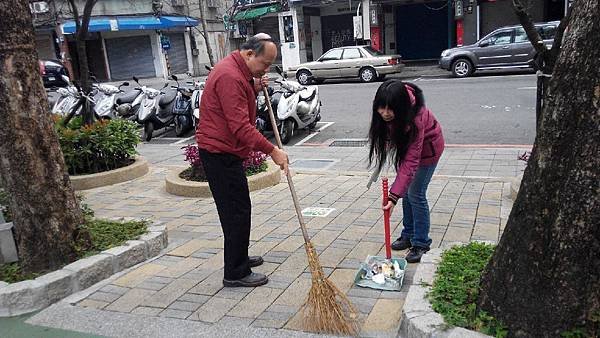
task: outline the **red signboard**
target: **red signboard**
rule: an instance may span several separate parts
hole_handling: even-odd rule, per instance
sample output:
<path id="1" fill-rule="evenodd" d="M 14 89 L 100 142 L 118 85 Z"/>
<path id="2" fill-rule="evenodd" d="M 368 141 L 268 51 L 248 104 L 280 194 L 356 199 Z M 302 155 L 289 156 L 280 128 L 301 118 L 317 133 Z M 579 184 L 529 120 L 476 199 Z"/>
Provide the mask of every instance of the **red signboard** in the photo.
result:
<path id="1" fill-rule="evenodd" d="M 457 46 L 462 46 L 463 44 L 463 36 L 464 32 L 463 25 L 463 21 L 461 20 L 457 21 L 456 22 L 456 38 Z"/>
<path id="2" fill-rule="evenodd" d="M 377 50 L 382 51 L 383 45 L 382 47 L 381 35 L 381 31 L 380 27 L 370 27 L 371 37 L 371 47 Z"/>

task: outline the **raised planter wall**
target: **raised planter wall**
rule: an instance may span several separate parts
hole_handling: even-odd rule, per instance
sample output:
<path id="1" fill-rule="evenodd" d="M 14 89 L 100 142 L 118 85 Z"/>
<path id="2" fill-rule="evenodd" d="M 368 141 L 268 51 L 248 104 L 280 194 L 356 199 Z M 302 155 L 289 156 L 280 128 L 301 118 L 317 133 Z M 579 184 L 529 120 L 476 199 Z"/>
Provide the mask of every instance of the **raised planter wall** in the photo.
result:
<path id="1" fill-rule="evenodd" d="M 177 167 L 169 172 L 165 179 L 166 191 L 174 195 L 186 197 L 195 197 L 208 198 L 213 197 L 207 182 L 198 182 L 185 180 L 179 177 L 180 173 L 187 169 L 187 167 Z M 281 179 L 281 172 L 279 167 L 272 162 L 268 162 L 268 167 L 267 171 L 247 177 L 248 181 L 249 190 L 253 191 L 266 188 L 278 184 Z"/>
<path id="2" fill-rule="evenodd" d="M 134 163 L 128 166 L 109 171 L 93 174 L 69 176 L 74 190 L 84 190 L 111 185 L 124 182 L 138 178 L 148 173 L 149 171 L 149 166 L 147 161 L 141 157 L 137 157 Z"/>
<path id="3" fill-rule="evenodd" d="M 159 223 L 155 223 L 148 227 L 148 232 L 136 240 L 127 241 L 126 244 L 106 250 L 96 255 L 78 260 L 56 271 L 46 274 L 35 279 L 10 284 L 0 281 L 0 317 L 14 316 L 39 310 L 44 308 L 74 293 L 87 288 L 123 270 L 160 254 L 161 250 L 167 246 L 168 240 L 166 227 Z"/>

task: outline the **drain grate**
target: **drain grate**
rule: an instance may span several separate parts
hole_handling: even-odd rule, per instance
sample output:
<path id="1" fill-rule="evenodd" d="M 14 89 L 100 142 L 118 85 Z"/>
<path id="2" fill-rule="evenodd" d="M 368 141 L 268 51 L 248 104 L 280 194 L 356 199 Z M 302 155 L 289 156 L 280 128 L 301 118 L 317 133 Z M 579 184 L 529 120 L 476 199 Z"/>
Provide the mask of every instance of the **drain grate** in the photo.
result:
<path id="1" fill-rule="evenodd" d="M 333 147 L 363 147 L 367 145 L 368 141 L 367 139 L 337 139 L 339 140 L 335 140 L 328 146 Z"/>
<path id="2" fill-rule="evenodd" d="M 326 159 L 298 159 L 294 161 L 291 164 L 294 169 L 305 169 L 311 170 L 320 169 L 324 170 L 329 168 L 337 162 L 336 160 Z"/>

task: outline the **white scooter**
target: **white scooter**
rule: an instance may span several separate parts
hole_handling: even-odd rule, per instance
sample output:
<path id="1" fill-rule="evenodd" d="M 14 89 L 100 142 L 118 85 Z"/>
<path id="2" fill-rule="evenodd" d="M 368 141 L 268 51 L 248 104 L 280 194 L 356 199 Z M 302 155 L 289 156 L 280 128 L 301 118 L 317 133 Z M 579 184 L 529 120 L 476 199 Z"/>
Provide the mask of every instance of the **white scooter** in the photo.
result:
<path id="1" fill-rule="evenodd" d="M 69 78 L 64 75 L 62 77 L 65 82 L 68 83 L 68 86 L 59 88 L 55 91 L 61 96 L 57 99 L 52 108 L 52 114 L 67 115 L 74 107 L 80 99 L 80 95 L 79 91 L 75 86 L 70 80 Z M 79 106 L 75 115 L 81 115 L 82 106 Z"/>
<path id="2" fill-rule="evenodd" d="M 99 94 L 96 98 L 96 103 L 94 107 L 95 112 L 100 118 L 105 119 L 113 119 L 119 116 L 115 113 L 117 112 L 117 94 L 122 93 L 121 87 L 125 86 L 129 86 L 129 82 L 124 82 L 117 87 L 112 85 L 104 84 L 94 84 L 94 88 L 97 89 Z"/>
<path id="3" fill-rule="evenodd" d="M 284 80 L 276 80 L 275 82 L 280 84 L 283 92 L 279 99 L 277 106 L 277 115 L 281 140 L 283 144 L 287 144 L 291 139 L 295 129 L 305 129 L 312 130 L 321 119 L 320 110 L 322 104 L 320 100 L 317 86 L 303 86 L 297 82 L 287 80 L 281 68 L 277 66 L 275 70 L 282 76 Z"/>
<path id="4" fill-rule="evenodd" d="M 177 90 L 166 93 L 162 91 L 169 86 L 168 82 L 159 90 L 143 86 L 135 88 L 143 93 L 139 108 L 137 112 L 137 122 L 144 126 L 144 134 L 143 138 L 148 142 L 152 139 L 154 129 L 163 128 L 172 124 L 174 119 L 173 108 L 173 104 L 176 98 Z M 134 81 L 139 84 L 137 77 L 134 77 Z M 133 104 L 135 106 L 137 99 L 137 97 Z"/>

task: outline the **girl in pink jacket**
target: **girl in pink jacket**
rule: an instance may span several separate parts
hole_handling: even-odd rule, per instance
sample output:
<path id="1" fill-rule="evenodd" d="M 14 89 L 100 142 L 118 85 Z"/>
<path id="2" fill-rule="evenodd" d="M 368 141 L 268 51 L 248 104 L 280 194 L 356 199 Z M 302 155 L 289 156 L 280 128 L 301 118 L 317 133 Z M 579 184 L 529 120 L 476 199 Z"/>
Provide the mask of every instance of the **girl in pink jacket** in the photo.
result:
<path id="1" fill-rule="evenodd" d="M 388 80 L 379 87 L 373 102 L 373 112 L 369 135 L 369 166 L 374 164 L 380 169 L 388 160 L 396 166 L 397 175 L 389 191 L 390 201 L 382 208 L 391 212 L 398 201 L 402 198 L 403 216 L 403 229 L 399 238 L 391 244 L 394 250 L 410 250 L 406 257 L 407 261 L 411 263 L 419 262 L 423 254 L 429 250 L 432 241 L 429 237 L 430 221 L 429 207 L 426 197 L 427 188 L 444 148 L 444 140 L 440 124 L 425 105 L 421 89 L 415 85 L 397 80 Z"/>

